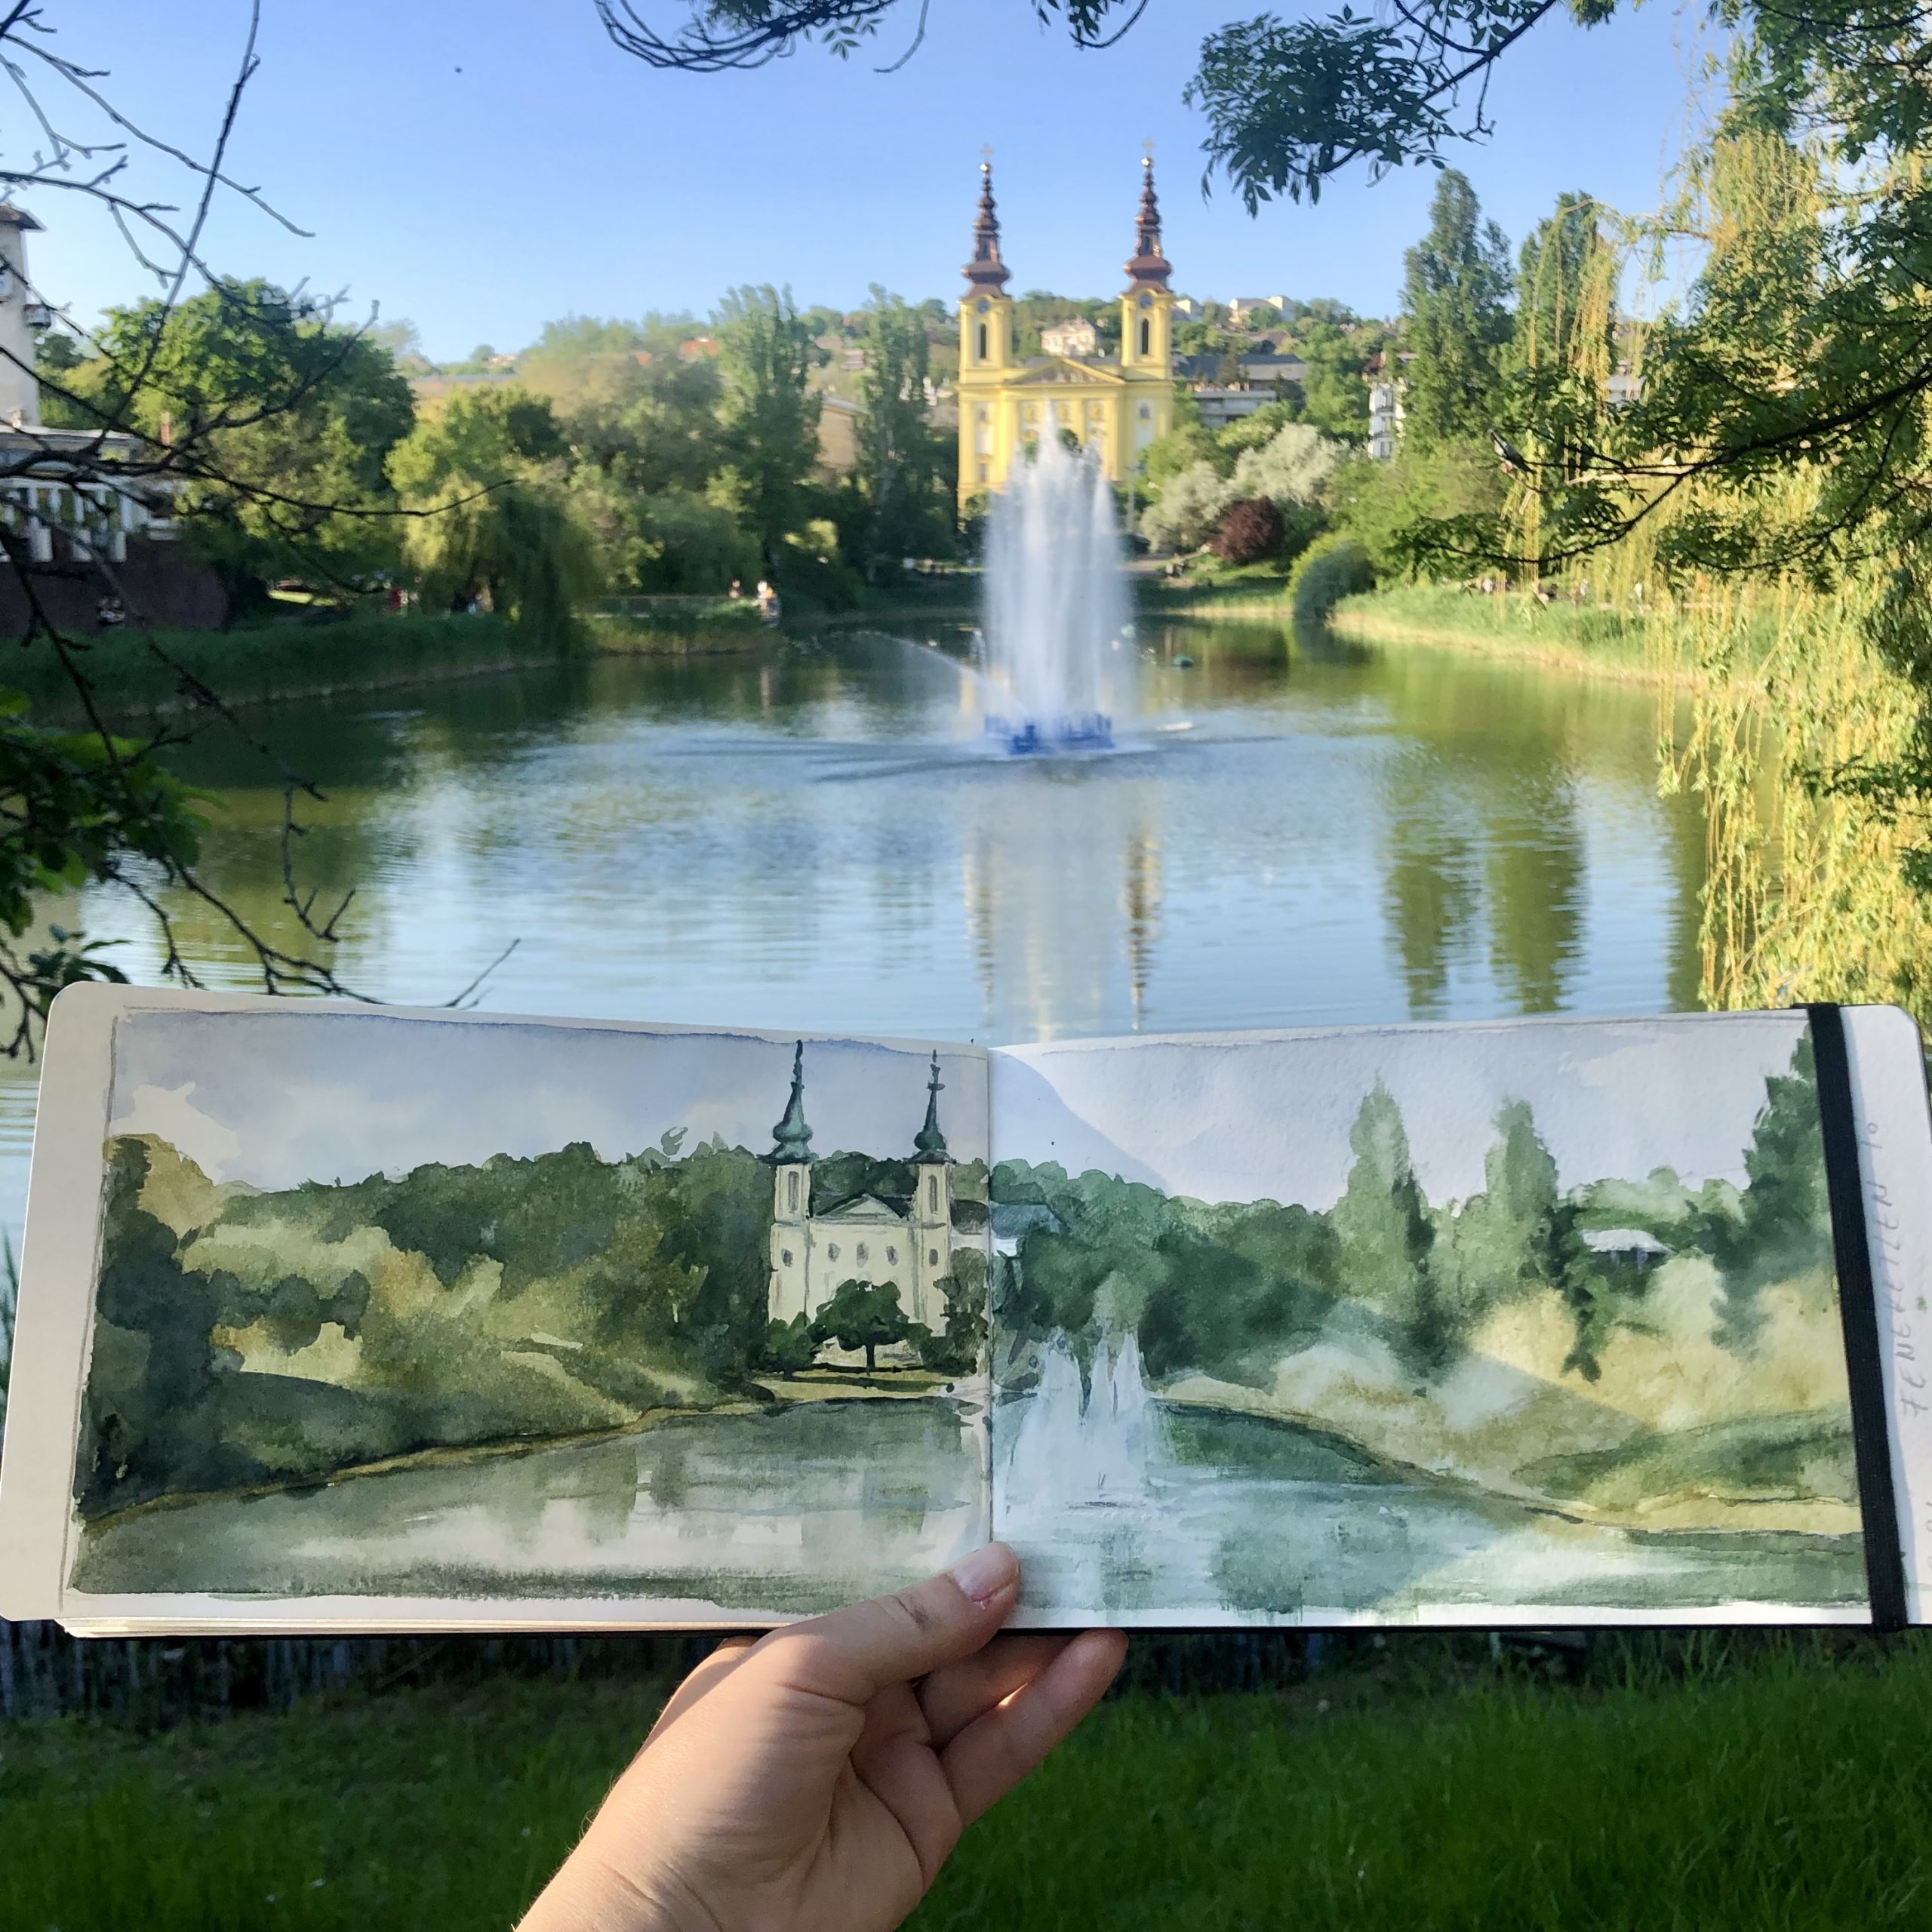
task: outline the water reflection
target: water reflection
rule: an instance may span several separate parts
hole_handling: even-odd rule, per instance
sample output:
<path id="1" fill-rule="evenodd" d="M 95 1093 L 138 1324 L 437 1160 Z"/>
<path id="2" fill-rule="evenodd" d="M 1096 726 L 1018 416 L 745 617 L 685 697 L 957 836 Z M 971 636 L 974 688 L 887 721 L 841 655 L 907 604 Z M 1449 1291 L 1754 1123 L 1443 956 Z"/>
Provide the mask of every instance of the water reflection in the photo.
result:
<path id="1" fill-rule="evenodd" d="M 357 886 L 340 962 L 345 977 L 376 996 L 422 1004 L 446 1000 L 512 936 L 522 943 L 486 990 L 490 1009 L 988 1038 L 1567 1011 L 1635 1012 L 1690 1003 L 1702 836 L 1694 801 L 1656 797 L 1651 695 L 1445 652 L 1371 653 L 1260 625 L 1143 626 L 1140 718 L 1118 755 L 1048 764 L 986 757 L 977 741 L 980 706 L 954 629 L 841 638 L 722 660 L 614 660 L 257 716 L 279 754 L 324 786 L 299 858 L 325 896 Z M 214 736 L 183 755 L 184 774 L 220 794 L 205 862 L 209 882 L 270 934 L 296 938 L 281 894 L 280 797 L 242 745 Z M 143 977 L 158 964 L 150 934 L 113 900 L 92 896 L 52 915 L 128 939 L 122 962 Z M 204 910 L 169 906 L 215 983 L 248 983 L 246 954 Z M 32 1100 L 29 1075 L 0 1086 L 0 1185 L 17 1198 Z"/>

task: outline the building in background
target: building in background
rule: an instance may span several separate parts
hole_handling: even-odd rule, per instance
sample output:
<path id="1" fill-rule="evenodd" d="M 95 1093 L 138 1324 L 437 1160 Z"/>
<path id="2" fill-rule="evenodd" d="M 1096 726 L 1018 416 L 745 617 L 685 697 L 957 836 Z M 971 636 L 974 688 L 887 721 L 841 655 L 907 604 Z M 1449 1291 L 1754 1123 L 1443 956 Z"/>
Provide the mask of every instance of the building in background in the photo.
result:
<path id="1" fill-rule="evenodd" d="M 1048 356 L 1094 357 L 1099 354 L 1100 342 L 1098 333 L 1094 324 L 1084 318 L 1073 318 L 1048 327 L 1041 332 L 1043 351 Z"/>
<path id="2" fill-rule="evenodd" d="M 984 164 L 973 257 L 963 272 L 968 288 L 960 308 L 960 367 L 957 381 L 959 503 L 1002 488 L 1013 463 L 1044 435 L 1063 435 L 1095 454 L 1110 480 L 1124 485 L 1137 472 L 1145 448 L 1171 428 L 1173 408 L 1171 266 L 1163 256 L 1151 158 L 1145 161 L 1134 254 L 1125 265 L 1128 285 L 1121 297 L 1121 348 L 1118 359 L 1089 352 L 1051 352 L 1022 361 L 1014 353 L 1014 302 L 1004 291 L 1011 272 L 1003 263 L 989 164 Z"/>
<path id="3" fill-rule="evenodd" d="M 159 445 L 122 431 L 52 426 L 42 423 L 35 342 L 55 318 L 31 283 L 25 238 L 43 226 L 29 211 L 0 202 L 0 518 L 14 540 L 0 549 L 0 632 L 18 636 L 39 616 L 64 629 L 89 631 L 127 617 L 180 627 L 214 627 L 226 617 L 226 597 L 213 571 L 183 558 L 175 544 L 165 429 Z M 23 565 L 35 580 L 31 598 L 20 577 Z"/>

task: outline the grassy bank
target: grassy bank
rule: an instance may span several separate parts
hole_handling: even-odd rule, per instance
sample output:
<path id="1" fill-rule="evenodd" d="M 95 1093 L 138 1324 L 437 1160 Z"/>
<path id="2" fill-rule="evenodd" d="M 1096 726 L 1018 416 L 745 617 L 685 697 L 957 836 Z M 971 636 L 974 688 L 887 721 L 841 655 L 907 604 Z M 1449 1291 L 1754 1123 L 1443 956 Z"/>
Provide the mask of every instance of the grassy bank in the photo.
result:
<path id="1" fill-rule="evenodd" d="M 231 631 L 162 632 L 155 637 L 166 660 L 131 630 L 102 632 L 88 641 L 77 657 L 110 720 L 132 721 L 174 715 L 194 708 L 182 689 L 182 672 L 200 681 L 232 705 L 274 703 L 475 675 L 556 660 L 559 652 L 494 617 L 358 617 L 333 622 L 292 621 Z M 84 722 L 84 714 L 69 678 L 45 645 L 17 652 L 0 672 L 0 681 L 26 691 L 35 720 L 49 723 Z"/>
<path id="2" fill-rule="evenodd" d="M 1117 1698 L 1025 1790 L 971 1833 L 913 1924 L 927 1932 L 1023 1925 L 1030 1932 L 1198 1932 L 1291 1924 L 1318 1932 L 1396 1925 L 1420 1932 L 1535 1927 L 1541 1932 L 1604 1932 L 1634 1926 L 1783 1932 L 1932 1923 L 1931 1653 L 1923 1645 L 1775 1640 L 1747 1663 L 1647 1666 L 1641 1640 L 1595 1684 L 1571 1690 L 1506 1666 L 1469 1667 L 1473 1644 L 1395 1638 L 1375 1663 L 1271 1695 Z M 291 1713 L 153 1736 L 68 1721 L 0 1730 L 0 1855 L 8 1924 L 79 1932 L 411 1927 L 414 1932 L 506 1927 L 558 1860 L 650 1721 L 659 1693 L 646 1682 L 499 1682 L 308 1703 Z"/>
<path id="3" fill-rule="evenodd" d="M 1414 584 L 1387 587 L 1342 599 L 1326 620 L 1337 634 L 1361 641 L 1443 645 L 1549 663 L 1595 675 L 1647 682 L 1664 676 L 1646 656 L 1645 618 L 1641 613 L 1558 601 L 1546 605 L 1524 591 L 1481 595 L 1457 587 Z"/>
<path id="4" fill-rule="evenodd" d="M 611 598 L 585 612 L 581 622 L 588 642 L 597 650 L 624 655 L 679 656 L 737 652 L 756 649 L 773 641 L 773 630 L 761 622 L 752 598 L 666 595 Z"/>

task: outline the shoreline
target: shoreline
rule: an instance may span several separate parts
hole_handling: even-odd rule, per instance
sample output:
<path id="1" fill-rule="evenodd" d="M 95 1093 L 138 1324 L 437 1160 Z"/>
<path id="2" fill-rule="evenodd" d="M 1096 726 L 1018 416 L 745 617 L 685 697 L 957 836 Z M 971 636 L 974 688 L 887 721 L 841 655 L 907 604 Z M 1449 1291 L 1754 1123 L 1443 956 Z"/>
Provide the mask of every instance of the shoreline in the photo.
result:
<path id="1" fill-rule="evenodd" d="M 459 1468 L 559 1448 L 588 1446 L 637 1436 L 678 1420 L 701 1417 L 770 1415 L 784 1407 L 827 1401 L 907 1401 L 945 1395 L 960 1378 L 916 1369 L 905 1374 L 927 1378 L 922 1385 L 891 1387 L 868 1386 L 863 1372 L 796 1384 L 799 1392 L 783 1393 L 786 1377 L 753 1377 L 754 1385 L 768 1394 L 765 1402 L 740 1397 L 704 1407 L 658 1407 L 646 1411 L 630 1422 L 543 1438 L 503 1438 L 471 1444 L 433 1445 L 328 1472 L 207 1491 L 168 1492 L 81 1521 L 82 1535 L 114 1528 L 139 1517 L 226 1500 L 250 1500 L 315 1491 L 368 1478 L 426 1469 Z"/>

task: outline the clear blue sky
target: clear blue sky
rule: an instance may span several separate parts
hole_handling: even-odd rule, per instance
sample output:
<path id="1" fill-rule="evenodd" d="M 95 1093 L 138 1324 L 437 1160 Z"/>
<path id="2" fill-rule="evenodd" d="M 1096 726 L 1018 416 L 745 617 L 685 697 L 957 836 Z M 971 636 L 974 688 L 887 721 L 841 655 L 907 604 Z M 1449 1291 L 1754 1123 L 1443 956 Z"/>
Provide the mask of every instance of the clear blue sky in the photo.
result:
<path id="1" fill-rule="evenodd" d="M 927 44 L 899 73 L 873 72 L 903 42 L 844 64 L 812 51 L 752 74 L 706 77 L 656 74 L 609 45 L 586 0 L 264 0 L 260 72 L 245 103 L 233 166 L 315 235 L 298 241 L 254 214 L 230 209 L 210 236 L 217 267 L 337 291 L 417 324 L 432 356 L 521 346 L 551 316 L 708 308 L 722 288 L 745 281 L 789 282 L 800 301 L 857 306 L 875 280 L 911 297 L 956 295 L 968 245 L 980 143 L 991 141 L 1013 286 L 1112 295 L 1130 248 L 1140 140 L 1153 137 L 1177 286 L 1195 294 L 1333 295 L 1370 314 L 1393 310 L 1404 250 L 1423 229 L 1433 175 L 1414 170 L 1371 186 L 1359 175 L 1336 183 L 1316 208 L 1281 204 L 1251 221 L 1223 190 L 1201 200 L 1198 121 L 1179 100 L 1202 32 L 1248 10 L 1247 0 L 1158 0 L 1118 49 L 1082 55 L 1034 23 L 1029 0 L 934 0 Z M 1659 1 L 1587 33 L 1559 18 L 1534 32 L 1491 91 L 1497 136 L 1457 158 L 1514 244 L 1562 189 L 1584 188 L 1628 210 L 1654 207 L 1684 128 L 1694 60 L 1687 23 Z M 217 111 L 247 19 L 242 0 L 95 0 L 50 8 L 68 55 L 111 69 L 112 95 L 168 137 L 200 147 Z M 33 203 L 50 232 L 34 238 L 35 280 L 83 316 L 140 292 L 140 275 L 106 226 L 45 191 Z M 3 126 L 10 159 L 31 143 L 14 109 Z"/>

